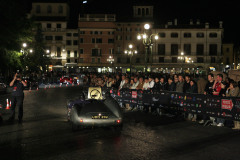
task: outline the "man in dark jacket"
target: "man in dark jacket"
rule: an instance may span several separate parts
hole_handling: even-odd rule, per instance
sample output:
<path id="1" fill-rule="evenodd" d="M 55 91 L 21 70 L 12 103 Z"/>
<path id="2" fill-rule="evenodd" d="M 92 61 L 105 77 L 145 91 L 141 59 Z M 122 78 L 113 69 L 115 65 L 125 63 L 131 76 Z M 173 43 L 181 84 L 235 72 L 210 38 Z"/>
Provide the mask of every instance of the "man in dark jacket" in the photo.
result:
<path id="1" fill-rule="evenodd" d="M 10 87 L 13 87 L 12 98 L 11 115 L 9 119 L 9 121 L 14 121 L 15 117 L 15 109 L 17 106 L 19 110 L 18 113 L 18 122 L 21 123 L 22 123 L 23 111 L 23 106 L 24 94 L 23 89 L 24 91 L 24 87 L 28 86 L 27 85 L 22 79 L 20 74 L 18 73 L 16 73 L 13 80 L 10 83 Z"/>

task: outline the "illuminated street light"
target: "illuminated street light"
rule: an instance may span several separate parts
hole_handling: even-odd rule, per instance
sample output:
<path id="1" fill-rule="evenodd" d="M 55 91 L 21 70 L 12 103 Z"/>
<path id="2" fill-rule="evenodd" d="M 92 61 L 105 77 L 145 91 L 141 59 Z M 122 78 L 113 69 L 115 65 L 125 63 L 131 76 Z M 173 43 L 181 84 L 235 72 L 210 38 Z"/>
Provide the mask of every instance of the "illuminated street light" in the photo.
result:
<path id="1" fill-rule="evenodd" d="M 145 47 L 145 73 L 147 70 L 147 62 L 148 52 L 150 48 L 151 62 L 152 64 L 153 60 L 152 49 L 153 44 L 153 40 L 158 40 L 159 38 L 158 34 L 150 34 L 149 32 L 150 26 L 149 24 L 145 24 L 144 27 L 145 30 L 143 34 L 139 34 L 137 35 L 137 39 L 140 40 L 142 39 L 143 43 Z"/>
<path id="2" fill-rule="evenodd" d="M 133 46 L 134 45 L 130 44 L 128 46 L 129 49 L 125 50 L 124 53 L 129 56 L 130 56 L 130 74 L 132 74 L 132 58 L 134 54 L 137 54 L 137 50 L 133 50 Z"/>
<path id="3" fill-rule="evenodd" d="M 111 65 L 112 63 L 112 73 L 113 71 L 113 64 L 114 60 L 113 56 L 110 55 L 108 59 L 107 60 Z"/>

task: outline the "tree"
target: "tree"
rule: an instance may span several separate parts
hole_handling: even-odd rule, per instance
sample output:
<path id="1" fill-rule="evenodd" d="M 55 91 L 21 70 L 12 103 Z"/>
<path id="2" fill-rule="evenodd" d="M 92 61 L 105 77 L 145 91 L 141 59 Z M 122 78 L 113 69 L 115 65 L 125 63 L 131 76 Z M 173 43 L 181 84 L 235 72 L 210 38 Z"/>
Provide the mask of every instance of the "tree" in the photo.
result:
<path id="1" fill-rule="evenodd" d="M 41 27 L 40 25 L 36 25 L 36 32 L 34 38 L 34 40 L 32 44 L 33 49 L 33 53 L 29 54 L 28 54 L 27 58 L 26 65 L 28 65 L 29 71 L 33 72 L 37 72 L 41 70 L 39 69 L 43 69 L 44 72 L 46 69 L 46 65 L 48 64 L 49 60 L 45 55 L 45 45 L 43 36 L 42 32 Z"/>

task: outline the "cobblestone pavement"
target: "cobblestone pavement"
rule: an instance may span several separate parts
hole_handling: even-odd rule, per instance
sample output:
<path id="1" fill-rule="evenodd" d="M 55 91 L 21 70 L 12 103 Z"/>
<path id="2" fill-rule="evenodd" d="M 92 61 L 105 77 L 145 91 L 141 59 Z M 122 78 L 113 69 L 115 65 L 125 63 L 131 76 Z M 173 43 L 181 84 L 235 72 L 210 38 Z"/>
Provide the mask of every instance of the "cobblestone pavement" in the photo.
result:
<path id="1" fill-rule="evenodd" d="M 104 160 L 173 160 L 180 159 L 191 160 L 195 159 L 200 160 L 204 159 L 209 160 L 236 160 L 240 159 L 239 145 L 240 139 L 240 132 L 231 129 L 226 127 L 221 128 L 209 126 L 205 127 L 193 122 L 188 122 L 178 118 L 172 118 L 164 116 L 156 116 L 138 111 L 129 111 L 124 113 L 124 124 L 122 132 L 117 132 L 109 128 L 102 128 L 86 129 L 82 131 L 72 132 L 70 126 L 66 120 L 66 104 L 67 100 L 78 96 L 81 90 L 80 87 L 66 87 L 62 88 L 48 88 L 30 92 L 25 90 L 24 111 L 24 120 L 22 126 L 16 123 L 10 124 L 6 122 L 8 111 L 6 111 L 3 117 L 4 121 L 0 126 L 0 159 L 30 160 L 97 160 L 95 159 Z M 11 95 L 1 95 L 0 102 L 5 100 Z"/>

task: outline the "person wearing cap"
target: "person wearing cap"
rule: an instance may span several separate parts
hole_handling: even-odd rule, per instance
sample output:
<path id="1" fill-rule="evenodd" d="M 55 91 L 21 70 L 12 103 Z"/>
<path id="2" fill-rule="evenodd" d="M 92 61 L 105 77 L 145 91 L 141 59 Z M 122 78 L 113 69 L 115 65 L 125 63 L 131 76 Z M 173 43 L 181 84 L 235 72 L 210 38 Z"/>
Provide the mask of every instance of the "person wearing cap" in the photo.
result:
<path id="1" fill-rule="evenodd" d="M 22 76 L 18 73 L 16 73 L 13 79 L 10 83 L 10 87 L 13 87 L 12 98 L 11 114 L 8 121 L 13 122 L 15 118 L 15 108 L 18 107 L 18 122 L 21 123 L 22 123 L 23 113 L 23 108 L 24 92 L 23 93 L 24 87 L 28 86 L 27 85 L 22 79 Z"/>

